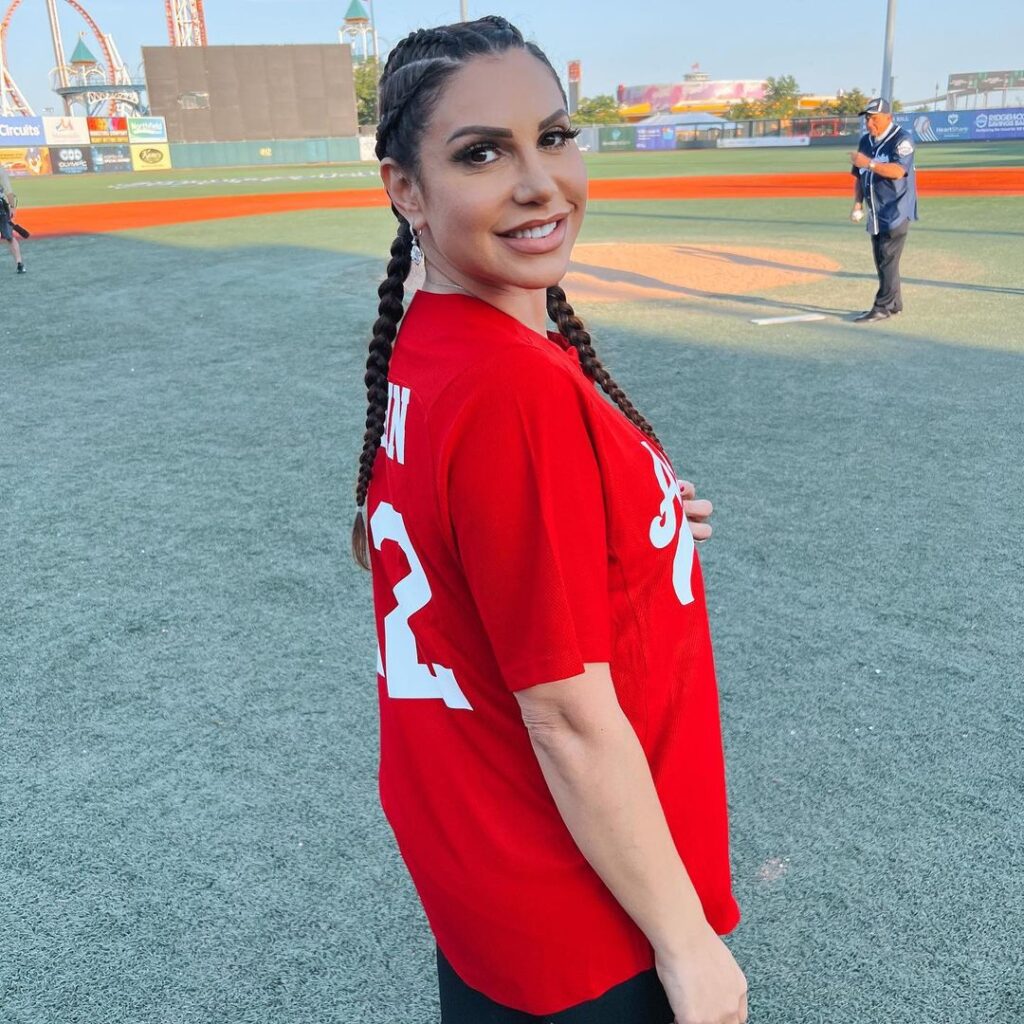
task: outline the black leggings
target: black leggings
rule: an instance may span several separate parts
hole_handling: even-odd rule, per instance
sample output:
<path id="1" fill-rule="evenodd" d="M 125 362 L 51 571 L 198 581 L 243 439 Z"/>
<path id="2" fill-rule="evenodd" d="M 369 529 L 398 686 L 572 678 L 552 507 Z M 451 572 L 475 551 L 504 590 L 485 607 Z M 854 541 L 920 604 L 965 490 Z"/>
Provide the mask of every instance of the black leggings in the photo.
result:
<path id="1" fill-rule="evenodd" d="M 616 986 L 596 999 L 585 1002 L 554 1014 L 539 1016 L 502 1006 L 467 985 L 456 973 L 438 948 L 437 959 L 442 1024 L 672 1024 L 674 1016 L 665 993 L 654 969 L 642 973 Z"/>

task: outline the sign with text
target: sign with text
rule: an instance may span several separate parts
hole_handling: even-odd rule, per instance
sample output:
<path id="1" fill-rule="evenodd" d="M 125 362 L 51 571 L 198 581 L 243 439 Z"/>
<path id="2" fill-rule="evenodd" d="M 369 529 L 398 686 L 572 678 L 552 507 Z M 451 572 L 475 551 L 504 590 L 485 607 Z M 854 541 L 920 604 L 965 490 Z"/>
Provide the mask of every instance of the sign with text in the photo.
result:
<path id="1" fill-rule="evenodd" d="M 45 145 L 45 132 L 42 118 L 34 117 L 0 117 L 0 146 L 25 147 Z"/>
<path id="2" fill-rule="evenodd" d="M 668 125 L 636 125 L 636 149 L 645 151 L 658 150 L 674 150 L 676 145 L 676 130 L 674 126 Z"/>
<path id="3" fill-rule="evenodd" d="M 599 147 L 601 152 L 630 151 L 636 149 L 636 128 L 632 126 L 601 126 L 599 130 Z"/>
<path id="4" fill-rule="evenodd" d="M 18 147 L 14 148 L 0 148 L 0 166 L 4 167 L 11 177 L 31 177 L 51 174 L 51 169 L 49 149 L 45 147 Z"/>
<path id="5" fill-rule="evenodd" d="M 92 146 L 93 167 L 96 172 L 131 172 L 133 168 L 131 149 L 128 145 L 117 145 L 113 146 Z"/>
<path id="6" fill-rule="evenodd" d="M 90 142 L 87 118 L 67 116 L 65 117 L 43 117 L 45 140 L 49 146 L 88 146 Z"/>
<path id="7" fill-rule="evenodd" d="M 91 172 L 93 169 L 91 147 L 87 146 L 66 146 L 62 147 L 50 147 L 50 161 L 54 173 L 61 174 L 79 174 Z"/>
<path id="8" fill-rule="evenodd" d="M 133 144 L 156 143 L 164 143 L 168 142 L 165 119 L 161 117 L 127 117 L 127 126 L 129 142 Z"/>
<path id="9" fill-rule="evenodd" d="M 124 117 L 90 117 L 87 122 L 91 143 L 102 145 L 125 145 L 129 144 L 128 127 L 128 119 Z"/>
<path id="10" fill-rule="evenodd" d="M 954 111 L 943 111 L 897 114 L 894 119 L 905 130 L 911 133 L 915 141 L 928 142 L 1017 140 L 1024 139 L 1024 108 L 994 108 L 986 110 Z"/>
<path id="11" fill-rule="evenodd" d="M 170 150 L 168 144 L 148 144 L 144 145 L 131 145 L 132 168 L 136 171 L 143 171 L 166 170 L 171 168 Z"/>

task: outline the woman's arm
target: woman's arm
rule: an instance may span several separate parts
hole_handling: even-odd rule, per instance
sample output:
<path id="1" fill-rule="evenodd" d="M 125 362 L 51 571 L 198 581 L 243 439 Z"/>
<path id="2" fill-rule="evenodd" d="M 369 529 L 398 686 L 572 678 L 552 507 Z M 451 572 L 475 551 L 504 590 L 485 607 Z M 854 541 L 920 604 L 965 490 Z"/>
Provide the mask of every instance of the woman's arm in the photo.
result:
<path id="1" fill-rule="evenodd" d="M 679 1023 L 706 1020 L 738 1022 L 746 1019 L 745 978 L 726 947 L 708 925 L 696 893 L 672 839 L 644 753 L 633 728 L 619 706 L 607 664 L 589 664 L 581 676 L 528 688 L 516 693 L 537 759 L 563 820 L 584 856 L 653 946 L 661 978 Z"/>

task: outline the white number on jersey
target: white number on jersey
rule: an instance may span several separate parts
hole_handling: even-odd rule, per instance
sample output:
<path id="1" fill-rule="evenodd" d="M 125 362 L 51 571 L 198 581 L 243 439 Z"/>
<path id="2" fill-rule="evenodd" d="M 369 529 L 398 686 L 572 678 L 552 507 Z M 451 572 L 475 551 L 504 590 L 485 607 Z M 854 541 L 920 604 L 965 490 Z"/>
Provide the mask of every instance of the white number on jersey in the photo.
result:
<path id="1" fill-rule="evenodd" d="M 659 514 L 653 518 L 650 527 L 650 541 L 658 549 L 666 548 L 677 538 L 677 545 L 673 561 L 673 587 L 681 604 L 685 605 L 694 601 L 691 585 L 692 567 L 694 552 L 694 540 L 684 513 L 682 493 L 677 479 L 668 460 L 646 442 L 641 442 L 652 457 L 655 475 L 663 494 Z M 676 508 L 678 502 L 678 516 Z"/>
<path id="2" fill-rule="evenodd" d="M 390 503 L 381 502 L 370 520 L 370 530 L 374 547 L 379 551 L 383 543 L 389 540 L 397 543 L 408 560 L 410 572 L 395 584 L 393 592 L 398 605 L 384 618 L 384 644 L 383 663 L 378 649 L 378 672 L 384 676 L 390 698 L 442 699 L 449 708 L 473 710 L 471 705 L 458 685 L 451 669 L 437 664 L 429 665 L 418 662 L 415 637 L 409 624 L 410 617 L 428 604 L 432 596 L 428 580 L 411 542 L 402 516 Z"/>

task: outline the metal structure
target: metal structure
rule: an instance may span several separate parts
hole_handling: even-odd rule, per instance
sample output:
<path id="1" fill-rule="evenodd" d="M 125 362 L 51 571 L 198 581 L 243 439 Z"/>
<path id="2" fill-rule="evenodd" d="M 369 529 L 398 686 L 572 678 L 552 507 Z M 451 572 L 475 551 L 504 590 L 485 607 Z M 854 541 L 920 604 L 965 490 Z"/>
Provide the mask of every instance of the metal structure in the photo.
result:
<path id="1" fill-rule="evenodd" d="M 376 28 L 371 14 L 360 0 L 351 0 L 339 32 L 340 41 L 351 46 L 354 61 L 379 56 Z"/>
<path id="2" fill-rule="evenodd" d="M 167 21 L 169 42 L 170 46 L 207 46 L 207 36 L 203 0 L 165 0 L 165 8 Z"/>
<path id="3" fill-rule="evenodd" d="M 880 97 L 891 103 L 893 96 L 893 78 L 892 73 L 896 9 L 896 0 L 888 0 L 881 85 Z"/>
<path id="4" fill-rule="evenodd" d="M 72 115 L 74 103 L 81 104 L 87 117 L 99 113 L 105 109 L 112 115 L 145 111 L 145 85 L 135 81 L 121 57 L 111 36 L 101 31 L 98 25 L 78 0 L 64 0 L 85 22 L 97 42 L 102 53 L 102 59 L 91 62 L 82 61 L 69 63 L 66 57 L 59 23 L 57 0 L 45 0 L 56 64 L 50 75 L 54 90 L 61 96 L 65 114 Z M 0 24 L 0 116 L 34 116 L 34 112 L 10 73 L 7 54 L 7 38 L 12 19 L 23 0 L 11 0 Z"/>

